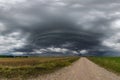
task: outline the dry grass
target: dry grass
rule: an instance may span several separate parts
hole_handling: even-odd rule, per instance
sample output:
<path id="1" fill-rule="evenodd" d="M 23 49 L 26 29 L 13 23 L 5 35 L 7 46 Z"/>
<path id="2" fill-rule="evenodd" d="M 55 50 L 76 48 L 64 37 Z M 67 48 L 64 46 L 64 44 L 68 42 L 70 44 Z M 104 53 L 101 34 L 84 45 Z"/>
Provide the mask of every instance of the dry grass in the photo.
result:
<path id="1" fill-rule="evenodd" d="M 36 77 L 36 76 L 48 73 L 54 72 L 56 70 L 69 65 L 73 62 L 77 60 L 78 59 L 80 58 L 78 57 L 30 57 L 28 58 L 0 58 L 0 77 L 3 78 L 12 78 L 16 77 L 23 78 L 32 77 Z"/>
<path id="2" fill-rule="evenodd" d="M 67 56 L 66 58 L 58 57 L 30 57 L 28 58 L 0 58 L 0 66 L 5 66 L 3 67 L 8 66 L 16 66 L 14 67 L 18 66 L 22 66 L 31 65 L 33 66 L 41 63 L 57 60 L 60 60 L 67 59 Z"/>

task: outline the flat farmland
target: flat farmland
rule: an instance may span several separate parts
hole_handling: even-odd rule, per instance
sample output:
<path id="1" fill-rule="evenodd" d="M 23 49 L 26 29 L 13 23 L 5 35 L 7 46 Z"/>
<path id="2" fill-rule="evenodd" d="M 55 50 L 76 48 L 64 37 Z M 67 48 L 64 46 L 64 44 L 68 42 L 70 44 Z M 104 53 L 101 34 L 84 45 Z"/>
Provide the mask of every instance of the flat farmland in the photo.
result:
<path id="1" fill-rule="evenodd" d="M 120 75 L 120 57 L 88 57 L 88 59 L 101 66 L 105 68 L 110 71 L 114 72 L 119 75 Z"/>
<path id="2" fill-rule="evenodd" d="M 26 78 L 35 77 L 39 75 L 47 74 L 55 71 L 63 67 L 68 66 L 71 64 L 75 61 L 79 59 L 79 57 L 35 57 L 21 58 L 17 57 L 19 58 L 0 58 L 0 78 Z"/>

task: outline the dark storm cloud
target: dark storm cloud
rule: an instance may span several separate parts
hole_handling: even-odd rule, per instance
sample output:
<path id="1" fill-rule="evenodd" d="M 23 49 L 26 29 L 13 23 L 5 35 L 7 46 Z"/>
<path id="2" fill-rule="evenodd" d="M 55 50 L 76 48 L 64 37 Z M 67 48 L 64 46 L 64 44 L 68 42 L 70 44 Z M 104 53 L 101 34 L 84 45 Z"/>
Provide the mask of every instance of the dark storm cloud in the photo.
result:
<path id="1" fill-rule="evenodd" d="M 1 44 L 0 51 L 5 54 L 9 52 L 11 52 L 11 54 L 19 54 L 21 55 L 25 53 L 32 53 L 40 51 L 39 52 L 39 53 L 49 51 L 54 51 L 53 49 L 57 50 L 57 52 L 69 52 L 68 50 L 72 51 L 71 52 L 76 54 L 77 53 L 73 51 L 78 51 L 79 54 L 79 50 L 87 50 L 89 49 L 94 50 L 98 53 L 93 55 L 103 55 L 107 52 L 106 51 L 100 53 L 99 49 L 107 49 L 105 50 L 111 49 L 111 51 L 119 51 L 118 49 L 119 45 L 120 45 L 118 41 L 119 41 L 120 33 L 119 34 L 120 26 L 119 28 L 120 16 L 119 17 L 120 11 L 119 9 L 120 5 L 120 1 L 118 0 L 83 0 L 52 0 L 20 0 L 22 1 L 14 0 L 9 0 L 11 1 L 4 0 L 0 0 L 0 34 L 0 41 L 5 43 Z M 3 40 L 6 39 L 5 41 Z M 8 47 L 5 46 L 10 46 Z"/>
<path id="2" fill-rule="evenodd" d="M 25 32 L 29 32 L 30 34 L 30 35 L 27 41 L 28 41 L 28 44 L 22 49 L 17 49 L 18 51 L 27 52 L 32 52 L 32 50 L 36 49 L 45 48 L 53 46 L 56 47 L 69 49 L 74 50 L 88 49 L 92 49 L 97 46 L 101 46 L 100 41 L 101 43 L 100 39 L 104 34 L 100 32 L 95 32 L 87 30 L 81 29 L 83 28 L 79 25 L 79 26 L 69 20 L 57 18 L 57 19 L 48 20 L 45 22 L 40 24 L 32 25 L 36 27 L 32 28 L 32 27 L 28 29 L 24 29 Z M 67 43 L 72 43 L 72 45 L 71 46 L 63 47 L 62 45 L 66 44 Z M 81 28 L 79 28 L 80 26 Z"/>

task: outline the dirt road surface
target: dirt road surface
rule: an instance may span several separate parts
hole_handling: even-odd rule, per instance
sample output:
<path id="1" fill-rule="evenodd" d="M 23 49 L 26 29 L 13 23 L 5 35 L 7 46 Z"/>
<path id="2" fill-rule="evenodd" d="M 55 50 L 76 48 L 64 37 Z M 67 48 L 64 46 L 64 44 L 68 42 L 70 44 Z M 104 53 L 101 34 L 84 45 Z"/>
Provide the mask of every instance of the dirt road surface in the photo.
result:
<path id="1" fill-rule="evenodd" d="M 83 57 L 81 58 L 70 66 L 68 67 L 66 67 L 57 71 L 53 73 L 42 76 L 40 76 L 35 79 L 28 79 L 31 80 L 120 80 L 120 76 L 115 75 L 114 73 L 110 72 L 105 69 L 100 67 L 89 60 L 87 58 Z"/>

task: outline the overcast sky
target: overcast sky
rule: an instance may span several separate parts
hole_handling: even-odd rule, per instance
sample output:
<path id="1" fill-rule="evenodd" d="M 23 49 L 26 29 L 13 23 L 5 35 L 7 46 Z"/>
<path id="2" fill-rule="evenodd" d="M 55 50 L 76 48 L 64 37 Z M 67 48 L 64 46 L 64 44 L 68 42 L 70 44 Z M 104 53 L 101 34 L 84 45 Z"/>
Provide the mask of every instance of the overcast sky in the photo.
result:
<path id="1" fill-rule="evenodd" d="M 61 54 L 65 54 L 69 53 L 76 54 L 99 55 L 104 56 L 102 55 L 119 56 L 120 56 L 120 0 L 0 0 L 0 54 L 8 55 L 11 54 L 15 55 L 32 54 L 44 54 L 54 52 Z"/>

